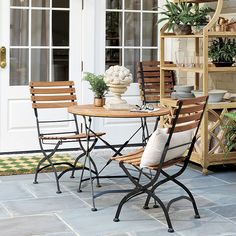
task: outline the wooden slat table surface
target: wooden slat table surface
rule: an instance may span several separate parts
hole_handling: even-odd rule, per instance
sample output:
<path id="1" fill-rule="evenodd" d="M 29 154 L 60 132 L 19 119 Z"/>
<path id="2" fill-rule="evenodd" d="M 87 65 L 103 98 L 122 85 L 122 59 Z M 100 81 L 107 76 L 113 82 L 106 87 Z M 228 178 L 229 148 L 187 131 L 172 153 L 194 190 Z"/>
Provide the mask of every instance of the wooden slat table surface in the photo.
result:
<path id="1" fill-rule="evenodd" d="M 96 107 L 92 104 L 89 104 L 85 105 L 77 105 L 68 107 L 68 112 L 77 115 L 95 117 L 114 118 L 134 118 L 153 117 L 168 115 L 169 113 L 171 111 L 167 108 L 160 107 L 160 110 L 149 112 L 133 112 L 125 110 L 108 110 L 102 107 Z"/>

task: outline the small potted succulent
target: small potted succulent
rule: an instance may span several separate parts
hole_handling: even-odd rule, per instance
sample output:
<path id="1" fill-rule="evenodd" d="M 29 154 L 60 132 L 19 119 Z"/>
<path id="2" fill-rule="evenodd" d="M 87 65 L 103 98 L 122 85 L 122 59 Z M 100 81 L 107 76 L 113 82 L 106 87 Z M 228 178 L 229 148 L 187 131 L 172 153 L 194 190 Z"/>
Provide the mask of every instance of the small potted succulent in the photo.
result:
<path id="1" fill-rule="evenodd" d="M 209 58 L 211 58 L 213 64 L 217 67 L 223 67 L 232 66 L 232 65 L 234 62 L 234 58 L 236 55 L 236 41 L 235 39 L 225 38 L 220 37 L 211 41 L 209 48 Z"/>
<path id="2" fill-rule="evenodd" d="M 104 105 L 105 105 L 105 95 L 108 91 L 108 87 L 105 82 L 104 80 L 104 76 L 102 75 L 96 75 L 92 73 L 86 72 L 84 78 L 84 80 L 88 81 L 90 84 L 91 88 L 90 88 L 94 93 L 94 105 L 100 107 Z"/>

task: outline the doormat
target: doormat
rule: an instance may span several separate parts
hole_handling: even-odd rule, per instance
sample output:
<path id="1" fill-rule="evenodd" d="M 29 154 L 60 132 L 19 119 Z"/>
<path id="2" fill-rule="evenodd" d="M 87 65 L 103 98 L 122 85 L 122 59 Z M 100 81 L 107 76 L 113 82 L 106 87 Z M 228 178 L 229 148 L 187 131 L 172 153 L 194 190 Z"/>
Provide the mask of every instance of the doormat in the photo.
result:
<path id="1" fill-rule="evenodd" d="M 35 169 L 38 163 L 42 158 L 42 155 L 36 155 L 32 156 L 22 156 L 0 157 L 0 176 L 14 175 L 21 174 L 30 174 L 35 173 Z M 72 155 L 68 154 L 58 154 L 54 155 L 52 159 L 51 159 L 53 163 L 62 162 L 68 162 L 72 164 L 74 164 L 74 159 Z M 67 166 L 69 165 L 59 165 L 54 167 L 58 170 L 56 171 L 62 171 L 69 167 Z M 50 172 L 53 170 L 49 167 L 41 171 L 40 173 L 43 172 Z M 42 166 L 44 166 L 48 164 L 47 160 Z M 78 163 L 77 166 L 82 166 L 81 163 Z"/>

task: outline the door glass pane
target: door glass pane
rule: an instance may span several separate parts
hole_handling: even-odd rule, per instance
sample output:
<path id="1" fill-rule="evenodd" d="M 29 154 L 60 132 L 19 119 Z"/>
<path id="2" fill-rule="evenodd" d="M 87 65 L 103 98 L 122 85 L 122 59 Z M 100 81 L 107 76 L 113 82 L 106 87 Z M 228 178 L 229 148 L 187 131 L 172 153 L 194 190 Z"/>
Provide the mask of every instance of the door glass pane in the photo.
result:
<path id="1" fill-rule="evenodd" d="M 157 14 L 144 13 L 143 16 L 143 31 L 142 29 L 143 35 L 142 34 L 143 39 L 143 46 L 157 46 Z"/>
<path id="2" fill-rule="evenodd" d="M 50 7 L 50 0 L 32 0 L 32 7 Z"/>
<path id="3" fill-rule="evenodd" d="M 106 8 L 109 9 L 121 9 L 122 7 L 122 0 L 107 0 L 106 3 Z"/>
<path id="4" fill-rule="evenodd" d="M 143 10 L 159 10 L 157 8 L 158 4 L 158 0 L 143 0 Z"/>
<path id="5" fill-rule="evenodd" d="M 122 65 L 122 62 L 121 49 L 106 49 L 106 68 L 107 70 L 110 66 L 117 65 Z"/>
<path id="6" fill-rule="evenodd" d="M 52 0 L 52 7 L 57 8 L 69 8 L 69 2 L 71 1 L 67 0 Z"/>
<path id="7" fill-rule="evenodd" d="M 28 46 L 28 23 L 29 25 L 28 18 L 28 10 L 20 9 L 11 9 L 10 26 L 10 36 L 11 46 Z"/>
<path id="8" fill-rule="evenodd" d="M 31 38 L 31 45 L 34 46 L 48 46 L 49 44 L 49 10 L 32 10 L 32 14 Z"/>
<path id="9" fill-rule="evenodd" d="M 62 81 L 69 80 L 69 50 L 67 49 L 55 49 L 53 50 L 52 63 L 52 81 Z"/>
<path id="10" fill-rule="evenodd" d="M 29 6 L 29 0 L 11 0 L 11 6 Z"/>
<path id="11" fill-rule="evenodd" d="M 140 10 L 141 5 L 140 0 L 137 1 L 133 0 L 125 0 L 125 9 L 132 10 Z"/>
<path id="12" fill-rule="evenodd" d="M 106 15 L 106 46 L 117 46 L 121 45 L 122 33 L 120 27 L 122 20 L 122 14 L 118 12 L 107 12 Z"/>
<path id="13" fill-rule="evenodd" d="M 10 84 L 11 86 L 22 85 L 28 85 L 28 79 L 29 69 L 28 65 L 29 59 L 29 50 L 27 49 L 10 49 Z"/>
<path id="14" fill-rule="evenodd" d="M 142 51 L 142 60 L 145 61 L 149 61 L 156 60 L 158 59 L 158 55 L 157 54 L 158 50 L 156 49 L 145 49 L 143 50 Z"/>
<path id="15" fill-rule="evenodd" d="M 138 49 L 125 49 L 124 52 L 124 63 L 126 67 L 130 70 L 133 75 L 133 77 L 137 77 L 135 76 L 136 74 L 136 62 L 138 62 L 140 57 L 140 50 Z"/>
<path id="16" fill-rule="evenodd" d="M 67 11 L 54 11 L 56 10 L 52 11 L 52 32 L 53 46 L 69 46 L 69 12 Z"/>
<path id="17" fill-rule="evenodd" d="M 125 15 L 125 19 L 124 36 L 124 45 L 127 46 L 139 46 L 140 44 L 140 14 L 138 13 L 126 12 Z"/>
<path id="18" fill-rule="evenodd" d="M 31 49 L 31 80 L 34 81 L 49 81 L 49 50 L 47 49 Z"/>

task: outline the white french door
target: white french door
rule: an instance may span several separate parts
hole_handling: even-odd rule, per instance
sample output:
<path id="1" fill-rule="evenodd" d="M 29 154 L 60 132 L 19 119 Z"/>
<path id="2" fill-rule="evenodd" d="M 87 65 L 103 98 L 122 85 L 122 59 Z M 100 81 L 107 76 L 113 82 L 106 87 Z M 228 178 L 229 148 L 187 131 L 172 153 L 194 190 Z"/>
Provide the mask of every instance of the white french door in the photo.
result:
<path id="1" fill-rule="evenodd" d="M 30 81 L 45 81 L 74 80 L 77 88 L 81 86 L 81 38 L 82 0 L 0 0 L 0 47 L 6 48 L 6 57 L 2 53 L 1 56 L 1 63 L 6 58 L 6 66 L 0 67 L 0 152 L 30 151 L 39 149 L 36 130 L 34 114 L 31 105 L 28 85 Z"/>
<path id="2" fill-rule="evenodd" d="M 98 61 L 95 65 L 95 72 L 102 74 L 108 67 L 115 65 L 122 65 L 128 68 L 133 75 L 133 82 L 128 89 L 124 96 L 128 103 L 133 104 L 141 104 L 139 88 L 136 76 L 136 63 L 140 61 L 149 60 L 158 60 L 158 47 L 157 10 L 160 0 L 101 0 L 96 2 L 96 6 L 97 12 L 103 12 L 103 14 L 97 14 L 96 17 L 95 24 L 96 32 L 104 32 L 99 39 L 97 38 L 95 45 L 95 57 Z M 140 119 L 104 119 L 103 122 L 97 121 L 96 125 L 96 129 L 105 131 L 107 134 L 107 140 L 113 144 L 121 144 L 131 136 L 137 129 L 140 125 Z M 141 132 L 139 132 L 131 141 L 130 143 L 141 143 Z M 148 119 L 148 122 L 153 126 L 155 119 Z"/>

